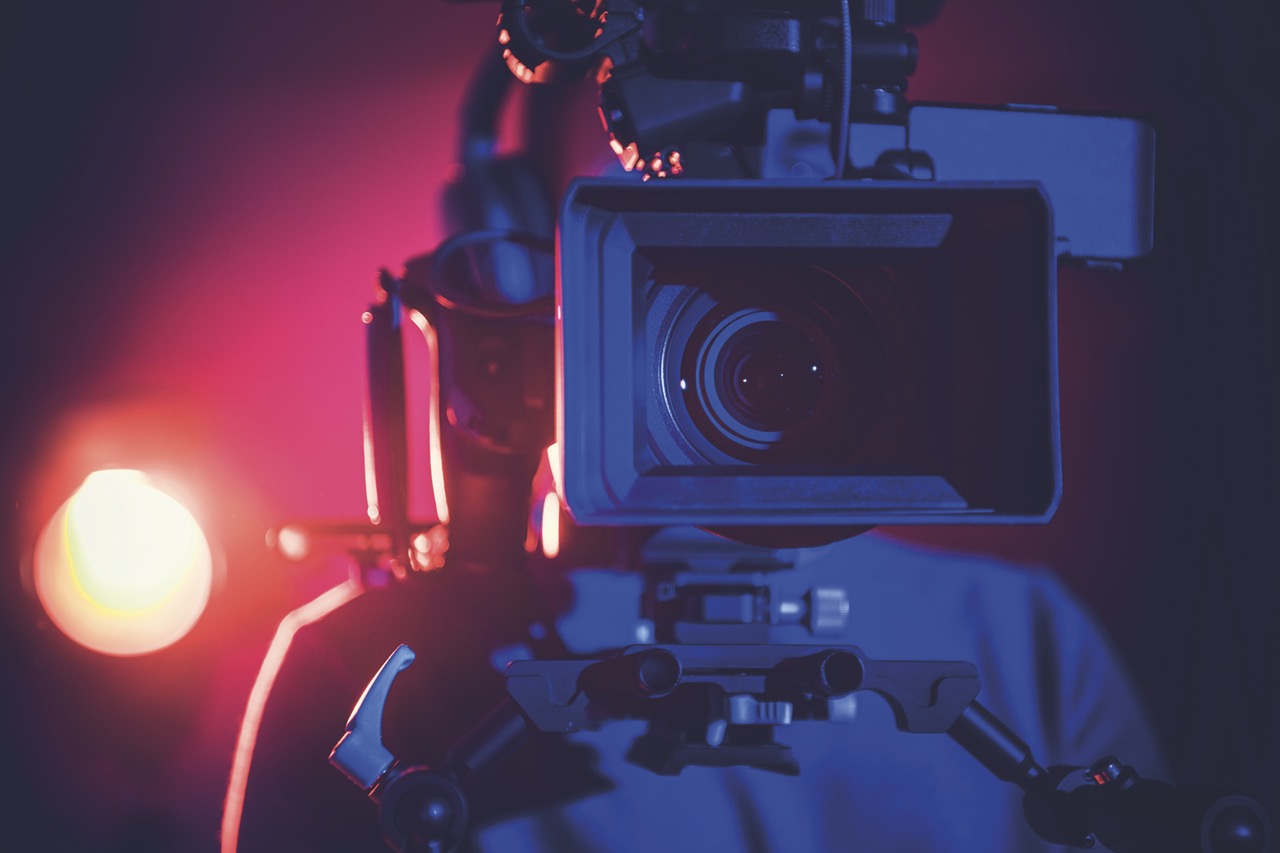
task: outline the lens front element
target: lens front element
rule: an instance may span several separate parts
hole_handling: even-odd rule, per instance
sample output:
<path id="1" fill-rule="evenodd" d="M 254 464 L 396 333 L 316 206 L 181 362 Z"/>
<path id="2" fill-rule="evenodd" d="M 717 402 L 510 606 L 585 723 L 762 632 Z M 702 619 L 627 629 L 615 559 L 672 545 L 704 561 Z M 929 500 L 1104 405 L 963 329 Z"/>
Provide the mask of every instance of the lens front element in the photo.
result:
<path id="1" fill-rule="evenodd" d="M 698 397 L 696 405 L 711 420 L 718 431 L 742 446 L 763 450 L 807 430 L 823 408 L 826 379 L 832 372 L 832 352 L 822 352 L 814 341 L 817 331 L 798 318 L 772 309 L 750 308 L 735 311 L 718 321 L 700 347 L 690 346 L 691 376 L 682 378 Z"/>
<path id="2" fill-rule="evenodd" d="M 879 416 L 886 388 L 886 357 L 880 331 L 858 292 L 845 281 L 820 268 L 807 266 L 751 270 L 740 266 L 730 272 L 674 267 L 655 269 L 651 318 L 658 331 L 654 356 L 662 365 L 663 406 L 691 451 L 714 464 L 748 463 L 797 465 L 844 464 L 853 458 Z"/>

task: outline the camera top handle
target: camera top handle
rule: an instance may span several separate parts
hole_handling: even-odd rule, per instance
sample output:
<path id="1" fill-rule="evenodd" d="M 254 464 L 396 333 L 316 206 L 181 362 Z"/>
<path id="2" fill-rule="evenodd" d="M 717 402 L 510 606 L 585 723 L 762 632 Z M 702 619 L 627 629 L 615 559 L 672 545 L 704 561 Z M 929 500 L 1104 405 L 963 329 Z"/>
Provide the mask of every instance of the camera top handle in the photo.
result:
<path id="1" fill-rule="evenodd" d="M 498 24 L 502 57 L 515 77 L 526 83 L 551 83 L 580 78 L 593 70 L 601 83 L 600 114 L 624 167 L 654 177 L 684 174 L 696 177 L 759 177 L 755 158 L 763 141 L 763 117 L 770 109 L 790 109 L 799 120 L 814 119 L 830 125 L 834 151 L 847 151 L 850 123 L 905 124 L 907 79 L 917 67 L 917 41 L 904 27 L 926 21 L 942 3 L 895 4 L 893 0 L 772 2 L 714 2 L 696 5 L 638 0 L 601 0 L 593 6 L 568 0 L 504 0 Z"/>

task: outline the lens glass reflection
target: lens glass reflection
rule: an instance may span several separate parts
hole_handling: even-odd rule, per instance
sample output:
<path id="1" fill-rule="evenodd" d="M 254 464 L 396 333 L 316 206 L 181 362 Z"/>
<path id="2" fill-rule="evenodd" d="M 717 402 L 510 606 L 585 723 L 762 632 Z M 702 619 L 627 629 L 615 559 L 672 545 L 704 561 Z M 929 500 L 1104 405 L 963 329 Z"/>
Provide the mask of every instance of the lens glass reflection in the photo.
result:
<path id="1" fill-rule="evenodd" d="M 764 430 L 783 431 L 795 428 L 814 416 L 822 399 L 826 375 L 818 349 L 799 329 L 780 321 L 765 321 L 745 330 L 728 347 L 720 366 L 719 382 L 726 392 L 727 406 L 743 421 Z"/>
<path id="2" fill-rule="evenodd" d="M 654 444 L 660 459 L 684 458 L 717 464 L 820 465 L 854 465 L 868 437 L 881 423 L 890 370 L 881 328 L 864 300 L 863 290 L 892 293 L 894 287 L 874 269 L 860 268 L 847 277 L 810 264 L 717 265 L 655 264 L 647 297 L 647 322 L 654 360 L 641 369 L 654 377 L 656 411 L 671 427 L 672 445 Z"/>

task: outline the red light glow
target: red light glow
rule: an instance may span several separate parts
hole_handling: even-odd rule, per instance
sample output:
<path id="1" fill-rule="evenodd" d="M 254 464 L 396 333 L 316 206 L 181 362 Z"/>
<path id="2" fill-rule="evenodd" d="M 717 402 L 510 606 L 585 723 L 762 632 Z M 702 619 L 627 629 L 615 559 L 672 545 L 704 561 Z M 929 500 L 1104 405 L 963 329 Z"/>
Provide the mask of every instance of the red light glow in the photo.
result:
<path id="1" fill-rule="evenodd" d="M 555 558 L 559 554 L 560 548 L 560 503 L 557 493 L 553 491 L 547 494 L 543 503 L 541 521 L 541 543 L 543 554 L 549 559 Z"/>
<path id="2" fill-rule="evenodd" d="M 559 493 L 562 493 L 561 483 L 562 481 L 562 459 L 559 442 L 555 442 L 547 447 L 545 453 L 547 468 L 551 476 L 554 490 Z"/>
<path id="3" fill-rule="evenodd" d="M 87 648 L 110 655 L 127 656 L 155 652 L 186 636 L 206 607 L 212 583 L 212 558 L 209 545 L 195 518 L 178 501 L 155 486 L 143 473 L 132 470 L 105 470 L 93 473 L 50 519 L 37 542 L 34 563 L 35 592 L 51 620 L 63 633 Z"/>

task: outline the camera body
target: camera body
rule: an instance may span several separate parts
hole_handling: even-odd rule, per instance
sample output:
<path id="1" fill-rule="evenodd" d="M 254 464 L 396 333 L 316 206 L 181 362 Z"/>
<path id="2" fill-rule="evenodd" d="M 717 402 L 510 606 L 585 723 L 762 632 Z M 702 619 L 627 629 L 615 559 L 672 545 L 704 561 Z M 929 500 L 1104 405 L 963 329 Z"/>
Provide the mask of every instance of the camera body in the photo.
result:
<path id="1" fill-rule="evenodd" d="M 669 181 L 641 184 L 586 180 L 573 185 L 565 199 L 559 226 L 559 419 L 565 499 L 578 522 L 611 524 L 832 525 L 922 521 L 1040 520 L 1052 512 L 1059 494 L 1054 304 L 1056 264 L 1050 206 L 1038 184 L 1021 183 Z"/>
<path id="2" fill-rule="evenodd" d="M 1056 268 L 1061 261 L 1111 269 L 1151 251 L 1154 184 L 1154 131 L 1142 121 L 1022 105 L 988 108 L 906 103 L 905 89 L 916 62 L 916 40 L 903 26 L 924 21 L 936 3 L 667 4 L 617 0 L 586 6 L 565 0 L 506 0 L 498 24 L 503 63 L 522 82 L 554 82 L 596 71 L 602 121 L 627 177 L 577 180 L 563 197 L 555 226 L 555 424 L 562 503 L 578 525 L 837 528 L 889 523 L 1023 523 L 1049 520 L 1061 495 L 1056 349 Z M 523 491 L 487 468 L 531 470 L 541 443 L 511 445 L 473 428 L 467 400 L 528 398 L 516 386 L 485 393 L 506 371 L 440 379 L 448 493 L 461 500 L 482 473 L 508 493 Z M 465 180 L 453 197 L 491 199 L 456 224 L 488 232 L 526 216 L 529 205 L 476 178 L 494 171 L 491 119 L 464 138 Z M 471 252 L 474 299 L 510 303 L 528 326 L 523 296 L 506 294 L 509 262 L 534 255 L 498 240 Z M 469 353 L 466 335 L 449 344 L 450 310 L 432 320 L 441 331 L 441 365 L 494 362 L 492 355 Z M 542 420 L 542 407 L 486 406 L 480 421 L 518 426 Z M 495 114 L 502 87 L 483 82 L 472 92 L 470 115 Z M 459 541 L 493 542 L 491 512 L 478 507 L 476 537 L 455 529 Z M 520 324 L 488 319 L 497 335 Z M 486 450 L 474 465 L 458 449 Z"/>
<path id="3" fill-rule="evenodd" d="M 759 180 L 581 180 L 571 185 L 560 210 L 557 252 L 558 433 L 565 503 L 579 524 L 697 524 L 705 526 L 851 526 L 892 523 L 1023 523 L 1049 520 L 1061 495 L 1056 346 L 1056 268 L 1061 260 L 1110 269 L 1151 250 L 1153 178 L 1152 129 L 1141 121 L 1026 108 L 987 109 L 928 106 L 911 108 L 905 124 L 854 124 L 849 151 L 855 168 L 907 164 L 918 179 L 812 180 L 835 171 L 823 123 L 770 113 Z"/>
<path id="4" fill-rule="evenodd" d="M 506 0 L 498 26 L 505 64 L 522 82 L 546 82 L 597 70 L 604 124 L 629 180 L 578 179 L 565 193 L 555 227 L 555 298 L 505 279 L 506 264 L 535 273 L 548 219 L 511 228 L 532 206 L 483 176 L 498 164 L 492 124 L 500 103 L 483 74 L 468 100 L 459 198 L 479 198 L 462 231 L 383 289 L 421 312 L 438 332 L 439 448 L 453 457 L 442 480 L 467 510 L 449 514 L 449 560 L 489 567 L 519 563 L 517 494 L 544 451 L 575 521 L 610 528 L 699 525 L 772 550 L 654 536 L 629 564 L 646 569 L 636 643 L 600 660 L 513 659 L 506 668 L 508 698 L 456 743 L 438 768 L 404 766 L 381 744 L 381 718 L 391 683 L 414 655 L 402 645 L 370 684 L 329 760 L 381 804 L 385 832 L 397 847 L 417 838 L 445 850 L 466 834 L 467 791 L 533 731 L 571 733 L 614 718 L 649 721 L 625 759 L 664 775 L 690 767 L 752 766 L 794 775 L 799 767 L 772 731 L 795 720 L 848 721 L 853 692 L 870 689 L 889 701 L 900 731 L 947 734 L 999 778 L 1023 788 L 1028 822 L 1046 840 L 1080 846 L 1137 840 L 1164 830 L 1155 812 L 1102 814 L 1094 802 L 1143 809 L 1134 771 L 1108 755 L 1089 768 L 1039 766 L 1027 745 L 978 702 L 977 668 L 962 661 L 875 661 L 848 645 L 778 644 L 776 630 L 838 635 L 848 623 L 848 592 L 825 582 L 794 596 L 768 576 L 794 565 L 774 536 L 796 532 L 806 545 L 880 523 L 1020 523 L 1050 519 L 1062 493 L 1057 386 L 1056 269 L 1061 261 L 1112 269 L 1151 250 L 1154 134 L 1143 122 L 1022 106 L 987 109 L 905 104 L 905 79 L 915 65 L 915 40 L 900 27 L 939 3 L 880 0 L 831 0 L 678 2 Z M 1181 834 L 1264 840 L 1266 817 L 1252 800 L 1214 795 Z M 526 374 L 546 343 L 554 310 L 556 447 L 545 447 L 545 396 Z"/>

